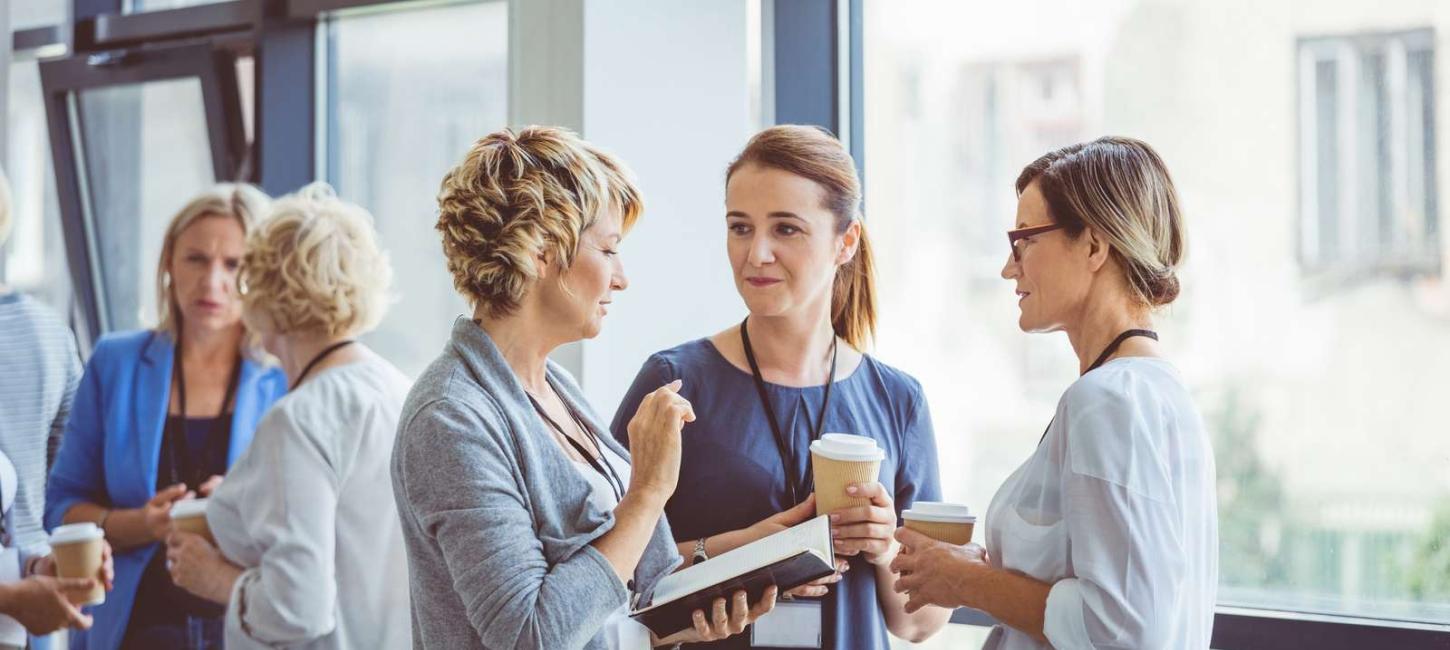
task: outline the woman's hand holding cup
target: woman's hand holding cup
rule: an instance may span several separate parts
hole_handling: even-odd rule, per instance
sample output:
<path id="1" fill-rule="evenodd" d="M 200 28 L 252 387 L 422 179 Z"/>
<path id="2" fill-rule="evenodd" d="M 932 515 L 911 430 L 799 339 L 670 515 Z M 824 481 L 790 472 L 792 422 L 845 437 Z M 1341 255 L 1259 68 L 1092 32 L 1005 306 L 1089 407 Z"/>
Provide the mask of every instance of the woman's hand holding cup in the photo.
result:
<path id="1" fill-rule="evenodd" d="M 849 484 L 845 490 L 850 497 L 869 499 L 869 504 L 844 508 L 830 513 L 830 521 L 835 553 L 846 556 L 861 556 L 873 565 L 884 566 L 890 563 L 899 547 L 894 537 L 897 519 L 893 500 L 883 485 L 878 482 Z"/>
<path id="2" fill-rule="evenodd" d="M 173 505 L 176 501 L 192 498 L 195 494 L 186 488 L 186 484 L 177 484 L 160 491 L 141 508 L 145 527 L 153 541 L 164 541 L 172 529 L 172 524 L 170 512 Z"/>
<path id="3" fill-rule="evenodd" d="M 685 423 L 695 421 L 695 414 L 690 403 L 677 393 L 683 384 L 680 380 L 676 380 L 650 393 L 644 398 L 627 427 L 633 465 L 630 492 L 651 492 L 664 498 L 672 495 L 678 482 L 681 453 L 681 431 Z"/>

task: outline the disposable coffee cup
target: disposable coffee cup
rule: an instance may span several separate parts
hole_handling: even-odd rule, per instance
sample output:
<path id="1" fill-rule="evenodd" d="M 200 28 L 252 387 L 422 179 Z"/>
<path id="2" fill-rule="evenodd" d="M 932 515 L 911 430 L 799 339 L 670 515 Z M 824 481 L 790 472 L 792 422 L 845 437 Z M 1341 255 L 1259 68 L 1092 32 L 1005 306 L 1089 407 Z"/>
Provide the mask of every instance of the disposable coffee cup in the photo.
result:
<path id="1" fill-rule="evenodd" d="M 936 540 L 955 545 L 962 545 L 970 543 L 976 518 L 965 505 L 951 503 L 918 501 L 902 513 L 905 527 L 921 533 Z"/>
<path id="2" fill-rule="evenodd" d="M 98 605 L 105 602 L 105 589 L 99 578 L 103 557 L 104 534 L 96 524 L 87 522 L 60 526 L 51 533 L 49 541 L 56 563 L 57 575 L 62 578 L 96 578 L 96 584 L 90 591 L 83 594 L 69 594 L 71 602 L 76 605 Z"/>
<path id="3" fill-rule="evenodd" d="M 215 545 L 215 541 L 210 531 L 206 516 L 207 498 L 180 501 L 174 504 L 170 513 L 173 525 L 177 530 L 202 536 L 210 543 Z"/>
<path id="4" fill-rule="evenodd" d="M 881 462 L 885 454 L 874 439 L 864 436 L 836 433 L 828 433 L 812 443 L 810 447 L 815 488 L 817 516 L 845 508 L 871 504 L 868 497 L 854 497 L 846 494 L 846 487 L 854 483 L 870 483 L 878 481 Z"/>

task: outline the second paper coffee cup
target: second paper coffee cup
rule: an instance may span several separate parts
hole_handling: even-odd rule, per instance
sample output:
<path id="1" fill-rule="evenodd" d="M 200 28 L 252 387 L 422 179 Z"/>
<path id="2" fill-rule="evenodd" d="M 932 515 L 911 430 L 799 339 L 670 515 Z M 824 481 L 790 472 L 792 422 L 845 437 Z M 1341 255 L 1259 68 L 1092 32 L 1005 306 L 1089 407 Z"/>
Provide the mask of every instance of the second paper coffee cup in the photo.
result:
<path id="1" fill-rule="evenodd" d="M 96 524 L 87 522 L 60 526 L 52 531 L 49 540 L 56 563 L 57 576 L 64 578 L 98 578 L 103 559 L 104 534 Z M 106 593 L 103 584 L 97 579 L 95 586 L 83 595 L 70 598 L 74 605 L 98 605 L 105 602 Z"/>
<path id="2" fill-rule="evenodd" d="M 190 499 L 175 503 L 171 510 L 171 517 L 173 524 L 177 530 L 203 536 L 209 543 L 216 544 L 209 529 L 206 516 L 207 499 Z"/>
<path id="3" fill-rule="evenodd" d="M 837 433 L 827 433 L 810 445 L 816 500 L 816 515 L 829 513 L 843 508 L 870 504 L 869 498 L 849 496 L 845 490 L 849 484 L 876 482 L 879 477 L 880 465 L 885 455 L 874 439 L 865 436 Z"/>
<path id="4" fill-rule="evenodd" d="M 962 545 L 970 543 L 976 518 L 965 505 L 951 503 L 918 501 L 909 509 L 902 512 L 905 527 L 914 530 L 939 541 L 955 545 Z"/>

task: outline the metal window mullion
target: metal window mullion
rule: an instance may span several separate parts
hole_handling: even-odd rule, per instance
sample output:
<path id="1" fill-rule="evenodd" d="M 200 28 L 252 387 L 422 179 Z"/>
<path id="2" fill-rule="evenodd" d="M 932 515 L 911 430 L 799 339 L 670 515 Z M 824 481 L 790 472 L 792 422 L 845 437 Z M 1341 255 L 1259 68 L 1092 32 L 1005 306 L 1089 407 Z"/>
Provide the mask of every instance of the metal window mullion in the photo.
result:
<path id="1" fill-rule="evenodd" d="M 89 334 L 97 339 L 101 334 L 112 330 L 111 306 L 106 285 L 102 277 L 96 219 L 89 189 L 90 185 L 84 139 L 84 132 L 81 121 L 78 90 L 67 90 L 64 97 L 66 121 L 70 135 L 70 148 L 73 161 L 71 166 L 76 179 L 75 188 L 79 205 L 80 226 L 89 262 L 87 266 L 92 287 L 97 330 Z"/>
<path id="2" fill-rule="evenodd" d="M 1300 93 L 1299 111 L 1300 159 L 1300 236 L 1301 260 L 1306 268 L 1318 267 L 1322 260 L 1319 246 L 1320 214 L 1318 196 L 1319 183 L 1318 172 L 1318 103 L 1317 66 L 1319 59 L 1311 48 L 1301 48 L 1298 69 Z"/>
<path id="3" fill-rule="evenodd" d="M 1336 102 L 1338 106 L 1335 136 L 1339 144 L 1337 196 L 1338 208 L 1335 213 L 1339 217 L 1336 226 L 1339 259 L 1331 261 L 1337 266 L 1351 268 L 1361 261 L 1362 253 L 1358 240 L 1359 220 L 1364 218 L 1363 211 L 1359 210 L 1359 157 L 1357 131 L 1359 120 L 1357 95 L 1360 81 L 1360 68 L 1357 48 L 1345 41 L 1337 48 L 1335 56 L 1337 72 Z"/>
<path id="4" fill-rule="evenodd" d="M 1415 145 L 1410 139 L 1408 89 L 1408 68 L 1405 44 L 1401 39 L 1393 38 L 1385 46 L 1385 81 L 1387 85 L 1390 149 L 1390 210 L 1391 224 L 1390 241 L 1382 243 L 1381 254 L 1386 262 L 1393 262 L 1405 249 L 1414 230 L 1411 216 L 1413 203 L 1410 198 L 1413 193 L 1409 162 L 1409 149 Z"/>

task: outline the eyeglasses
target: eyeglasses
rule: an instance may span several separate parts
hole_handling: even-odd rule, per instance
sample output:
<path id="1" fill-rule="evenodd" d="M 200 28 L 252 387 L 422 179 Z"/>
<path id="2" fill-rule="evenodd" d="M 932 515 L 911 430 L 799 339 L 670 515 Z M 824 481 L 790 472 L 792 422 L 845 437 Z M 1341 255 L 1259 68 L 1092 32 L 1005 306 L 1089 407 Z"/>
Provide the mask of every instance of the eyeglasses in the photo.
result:
<path id="1" fill-rule="evenodd" d="M 1007 234 L 1012 253 L 1013 260 L 1020 263 L 1021 259 L 1021 248 L 1018 244 L 1025 238 L 1053 231 L 1059 229 L 1064 228 L 1066 224 L 1051 224 L 1047 225 L 1030 227 L 1007 231 Z"/>

